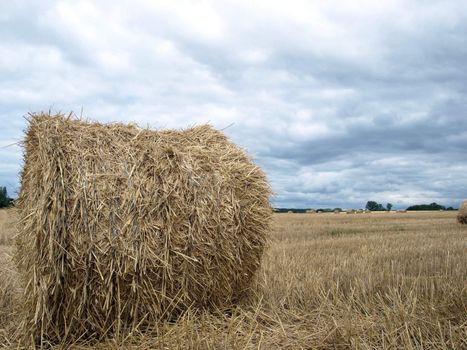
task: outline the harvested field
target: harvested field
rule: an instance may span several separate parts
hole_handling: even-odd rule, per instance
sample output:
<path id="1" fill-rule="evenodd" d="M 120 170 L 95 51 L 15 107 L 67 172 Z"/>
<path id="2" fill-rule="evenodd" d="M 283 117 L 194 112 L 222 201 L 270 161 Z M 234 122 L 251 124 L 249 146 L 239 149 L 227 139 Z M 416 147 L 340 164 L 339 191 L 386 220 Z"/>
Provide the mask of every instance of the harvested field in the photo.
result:
<path id="1" fill-rule="evenodd" d="M 15 230 L 16 210 L 14 209 L 0 209 L 0 246 L 12 246 L 13 240 L 15 234 Z"/>
<path id="2" fill-rule="evenodd" d="M 467 261 L 466 250 L 467 227 L 456 223 L 456 212 L 409 212 L 404 215 L 390 215 L 386 213 L 374 213 L 368 216 L 324 214 L 320 215 L 274 214 L 273 240 L 266 254 L 260 274 L 261 285 L 256 286 L 256 297 L 228 312 L 199 313 L 190 309 L 176 323 L 162 322 L 146 333 L 96 344 L 81 344 L 73 347 L 77 349 L 105 348 L 120 349 L 156 348 L 179 349 L 367 349 L 372 348 L 395 349 L 460 349 L 466 347 L 467 305 Z M 4 238 L 0 247 L 0 346 L 13 348 L 18 335 L 14 332 L 17 321 L 15 314 L 16 277 L 11 258 L 12 246 L 10 237 L 14 232 L 9 222 L 14 221 L 15 211 L 1 211 L 0 236 Z"/>

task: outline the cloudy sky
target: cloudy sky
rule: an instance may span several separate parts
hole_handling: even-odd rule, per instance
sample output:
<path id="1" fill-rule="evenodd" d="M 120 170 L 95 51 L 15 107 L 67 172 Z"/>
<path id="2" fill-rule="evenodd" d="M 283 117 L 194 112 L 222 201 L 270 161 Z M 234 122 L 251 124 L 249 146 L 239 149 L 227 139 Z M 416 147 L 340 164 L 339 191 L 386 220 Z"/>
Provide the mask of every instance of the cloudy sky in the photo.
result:
<path id="1" fill-rule="evenodd" d="M 0 1 L 0 185 L 6 185 L 11 194 L 18 190 L 22 151 L 15 143 L 22 139 L 28 112 L 46 110 L 81 113 L 88 118 L 104 122 L 123 121 L 158 128 L 177 128 L 208 122 L 227 133 L 236 143 L 247 149 L 265 170 L 276 194 L 273 204 L 280 207 L 363 207 L 368 200 L 393 203 L 396 207 L 433 202 L 457 206 L 467 195 L 467 5 L 466 0 L 414 1 L 154 1 L 150 0 L 114 1 L 20 1 Z"/>

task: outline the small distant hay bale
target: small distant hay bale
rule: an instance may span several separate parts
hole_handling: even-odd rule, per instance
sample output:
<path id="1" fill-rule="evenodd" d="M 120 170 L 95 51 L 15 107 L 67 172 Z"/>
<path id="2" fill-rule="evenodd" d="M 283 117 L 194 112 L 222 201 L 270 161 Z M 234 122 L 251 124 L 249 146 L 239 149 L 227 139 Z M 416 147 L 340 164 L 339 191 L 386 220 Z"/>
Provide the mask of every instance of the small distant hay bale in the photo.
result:
<path id="1" fill-rule="evenodd" d="M 467 224 L 467 200 L 465 201 L 463 201 L 460 206 L 458 211 L 457 218 L 458 222 L 462 224 Z"/>
<path id="2" fill-rule="evenodd" d="M 399 209 L 401 210 L 397 210 L 397 213 L 407 213 L 407 210 L 403 209 Z"/>
<path id="3" fill-rule="evenodd" d="M 308 209 L 310 210 L 306 210 L 306 213 L 309 213 L 312 214 L 317 212 L 313 209 Z"/>
<path id="4" fill-rule="evenodd" d="M 230 142 L 224 134 L 206 125 L 179 131 L 174 130 L 156 131 L 130 125 L 89 123 L 78 120 L 72 116 L 37 114 L 30 117 L 24 145 L 24 165 L 18 204 L 20 223 L 16 258 L 25 288 L 22 325 L 28 341 L 38 344 L 72 343 L 80 339 L 100 339 L 117 336 L 150 327 L 163 320 L 174 320 L 189 307 L 208 309 L 231 307 L 247 294 L 260 263 L 270 226 L 272 212 L 269 202 L 271 191 L 263 171 L 253 164 L 245 152 Z"/>
<path id="5" fill-rule="evenodd" d="M 348 214 L 354 214 L 355 212 L 355 210 L 353 209 L 347 209 L 346 212 Z"/>
<path id="6" fill-rule="evenodd" d="M 339 210 L 334 210 L 334 212 L 333 210 L 334 214 L 340 214 L 341 211 Z"/>

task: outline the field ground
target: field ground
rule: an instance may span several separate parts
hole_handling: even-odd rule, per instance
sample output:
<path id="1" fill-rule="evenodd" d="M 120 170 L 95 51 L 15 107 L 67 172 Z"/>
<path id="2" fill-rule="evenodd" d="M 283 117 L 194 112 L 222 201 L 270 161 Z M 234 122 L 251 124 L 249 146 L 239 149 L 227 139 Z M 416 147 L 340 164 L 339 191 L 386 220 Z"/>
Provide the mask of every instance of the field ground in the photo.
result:
<path id="1" fill-rule="evenodd" d="M 255 287 L 255 296 L 243 305 L 228 313 L 213 314 L 188 312 L 176 323 L 155 325 L 154 331 L 149 334 L 137 335 L 103 344 L 81 345 L 74 348 L 209 349 L 467 349 L 467 227 L 456 223 L 455 212 L 421 212 L 417 213 L 380 213 L 345 215 L 323 214 L 275 214 L 271 242 Z M 0 347 L 14 347 L 18 319 L 15 315 L 20 291 L 12 260 L 15 211 L 0 210 Z"/>

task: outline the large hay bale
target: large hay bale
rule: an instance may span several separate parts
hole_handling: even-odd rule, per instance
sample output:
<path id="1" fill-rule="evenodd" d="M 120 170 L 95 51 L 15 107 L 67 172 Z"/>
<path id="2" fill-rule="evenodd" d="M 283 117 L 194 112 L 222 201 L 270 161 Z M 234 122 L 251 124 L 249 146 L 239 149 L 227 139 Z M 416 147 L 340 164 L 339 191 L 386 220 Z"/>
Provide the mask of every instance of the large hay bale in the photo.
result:
<path id="1" fill-rule="evenodd" d="M 458 222 L 462 224 L 467 224 L 467 200 L 465 201 L 463 201 L 460 206 L 458 211 L 457 218 Z"/>
<path id="2" fill-rule="evenodd" d="M 163 319 L 172 319 L 188 308 L 224 308 L 235 304 L 247 291 L 258 268 L 266 241 L 272 212 L 269 202 L 270 187 L 261 169 L 253 164 L 245 152 L 231 143 L 222 133 L 207 126 L 199 126 L 181 131 L 156 131 L 118 124 L 87 123 L 72 117 L 31 114 L 25 140 L 24 163 L 18 205 L 20 218 L 17 259 L 25 287 L 24 320 L 25 333 L 36 342 L 73 342 L 78 339 L 108 337 L 143 329 Z"/>

